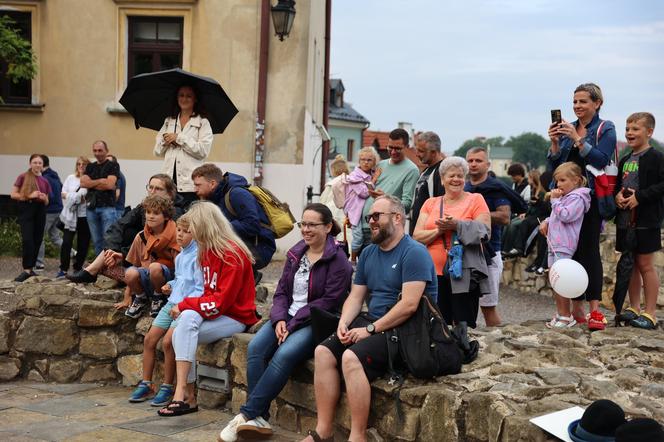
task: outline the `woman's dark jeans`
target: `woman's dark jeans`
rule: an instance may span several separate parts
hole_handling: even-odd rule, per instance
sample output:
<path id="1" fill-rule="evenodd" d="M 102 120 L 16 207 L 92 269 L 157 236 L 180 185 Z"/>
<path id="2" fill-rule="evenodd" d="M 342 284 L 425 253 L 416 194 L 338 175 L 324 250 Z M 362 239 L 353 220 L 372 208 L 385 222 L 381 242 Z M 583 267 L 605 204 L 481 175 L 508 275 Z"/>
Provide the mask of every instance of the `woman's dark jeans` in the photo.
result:
<path id="1" fill-rule="evenodd" d="M 77 236 L 77 245 L 76 249 L 77 253 L 74 261 L 73 268 L 76 271 L 81 270 L 86 259 L 91 239 L 90 232 L 86 217 L 78 217 L 77 219 L 76 232 L 64 229 L 63 240 L 60 252 L 60 270 L 66 273 L 69 269 L 71 252 L 74 236 Z"/>
<path id="2" fill-rule="evenodd" d="M 18 223 L 21 229 L 22 247 L 22 267 L 25 269 L 33 269 L 36 263 L 37 256 L 43 237 L 45 227 L 46 215 L 46 206 L 38 202 L 19 202 L 19 212 Z"/>

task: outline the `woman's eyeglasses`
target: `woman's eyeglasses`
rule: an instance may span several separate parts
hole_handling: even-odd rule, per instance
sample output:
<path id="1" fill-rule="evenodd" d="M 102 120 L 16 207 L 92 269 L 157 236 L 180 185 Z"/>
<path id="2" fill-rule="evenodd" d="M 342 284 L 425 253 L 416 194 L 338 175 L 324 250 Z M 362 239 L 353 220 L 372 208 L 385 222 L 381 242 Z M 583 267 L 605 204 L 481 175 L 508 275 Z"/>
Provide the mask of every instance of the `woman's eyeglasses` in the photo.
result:
<path id="1" fill-rule="evenodd" d="M 327 223 L 319 222 L 321 223 L 303 222 L 297 222 L 297 226 L 302 229 L 305 229 L 314 228 L 321 225 L 325 225 Z"/>
<path id="2" fill-rule="evenodd" d="M 165 188 L 161 187 L 154 186 L 148 185 L 146 186 L 146 190 L 153 192 L 156 191 L 165 191 Z"/>
<path id="3" fill-rule="evenodd" d="M 364 217 L 365 221 L 368 223 L 372 220 L 377 223 L 381 215 L 390 215 L 399 213 L 397 212 L 375 212 L 370 214 L 369 214 Z"/>

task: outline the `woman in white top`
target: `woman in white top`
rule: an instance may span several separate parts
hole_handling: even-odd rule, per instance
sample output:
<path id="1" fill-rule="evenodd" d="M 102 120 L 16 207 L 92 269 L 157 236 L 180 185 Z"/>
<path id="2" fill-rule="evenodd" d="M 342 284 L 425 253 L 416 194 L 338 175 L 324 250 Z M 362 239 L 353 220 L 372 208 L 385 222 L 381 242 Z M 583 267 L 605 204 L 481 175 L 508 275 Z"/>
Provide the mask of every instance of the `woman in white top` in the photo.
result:
<path id="1" fill-rule="evenodd" d="M 80 271 L 86 258 L 90 242 L 90 232 L 86 217 L 86 208 L 85 197 L 88 189 L 80 187 L 80 178 L 85 172 L 86 167 L 89 163 L 89 159 L 83 156 L 79 156 L 76 161 L 75 173 L 68 176 L 63 184 L 62 189 L 63 210 L 59 216 L 64 225 L 63 241 L 60 252 L 60 270 L 57 277 L 64 277 L 69 269 L 71 252 L 74 236 L 77 235 L 77 242 L 76 253 L 73 268 L 76 271 Z"/>
<path id="2" fill-rule="evenodd" d="M 164 157 L 162 172 L 171 177 L 176 185 L 177 191 L 186 201 L 187 206 L 196 199 L 193 182 L 191 174 L 194 169 L 204 163 L 212 147 L 213 135 L 209 121 L 201 115 L 201 111 L 194 89 L 190 86 L 181 86 L 177 92 L 177 103 L 172 116 L 166 118 L 162 128 L 157 135 L 154 150 L 155 156 Z"/>

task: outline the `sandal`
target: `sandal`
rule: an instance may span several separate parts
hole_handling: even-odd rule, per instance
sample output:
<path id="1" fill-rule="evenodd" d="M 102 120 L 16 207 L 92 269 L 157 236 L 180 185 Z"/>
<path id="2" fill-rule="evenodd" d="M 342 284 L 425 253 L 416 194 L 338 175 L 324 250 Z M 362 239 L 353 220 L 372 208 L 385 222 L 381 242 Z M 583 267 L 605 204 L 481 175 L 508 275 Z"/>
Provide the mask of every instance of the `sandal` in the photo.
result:
<path id="1" fill-rule="evenodd" d="M 637 318 L 630 321 L 629 324 L 633 327 L 645 329 L 653 330 L 657 328 L 657 323 L 656 319 L 647 313 L 643 312 Z"/>
<path id="2" fill-rule="evenodd" d="M 173 417 L 193 413 L 198 411 L 198 406 L 191 407 L 189 404 L 183 401 L 173 401 L 164 408 L 158 410 L 158 415 L 164 417 Z"/>
<path id="3" fill-rule="evenodd" d="M 614 320 L 615 322 L 615 326 L 617 327 L 629 325 L 630 321 L 635 320 L 639 317 L 640 312 L 631 307 L 627 307 L 621 314 L 615 316 Z"/>
<path id="4" fill-rule="evenodd" d="M 545 326 L 550 329 L 570 328 L 577 324 L 577 322 L 572 316 L 568 317 L 557 314 L 549 322 L 545 323 Z"/>
<path id="5" fill-rule="evenodd" d="M 309 430 L 307 434 L 309 435 L 307 436 L 311 436 L 314 441 L 315 442 L 334 442 L 334 436 L 331 436 L 327 438 L 324 438 L 320 437 L 316 430 Z"/>

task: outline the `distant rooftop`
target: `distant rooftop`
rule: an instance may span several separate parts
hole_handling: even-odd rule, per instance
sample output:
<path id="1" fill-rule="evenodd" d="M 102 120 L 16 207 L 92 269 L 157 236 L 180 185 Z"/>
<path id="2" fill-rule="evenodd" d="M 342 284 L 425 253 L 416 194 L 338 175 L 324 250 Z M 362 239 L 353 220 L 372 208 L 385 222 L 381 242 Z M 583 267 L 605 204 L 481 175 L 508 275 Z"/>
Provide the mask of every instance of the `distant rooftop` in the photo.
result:
<path id="1" fill-rule="evenodd" d="M 350 103 L 345 103 L 344 96 L 345 87 L 340 79 L 330 79 L 330 99 L 328 117 L 334 119 L 361 123 L 367 125 L 371 122 L 353 108 Z"/>

